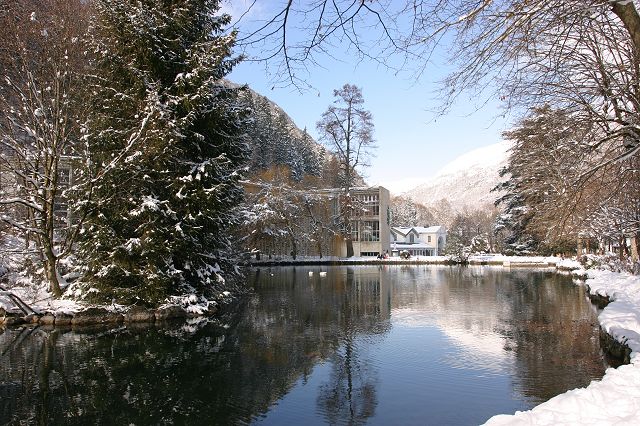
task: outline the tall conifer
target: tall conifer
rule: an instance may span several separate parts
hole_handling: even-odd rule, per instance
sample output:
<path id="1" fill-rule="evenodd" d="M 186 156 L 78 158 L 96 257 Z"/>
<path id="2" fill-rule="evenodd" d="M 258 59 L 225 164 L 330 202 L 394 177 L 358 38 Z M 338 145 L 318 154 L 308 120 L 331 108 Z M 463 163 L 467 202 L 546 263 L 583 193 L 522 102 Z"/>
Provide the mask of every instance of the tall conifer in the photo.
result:
<path id="1" fill-rule="evenodd" d="M 225 288 L 225 278 L 234 266 L 226 231 L 237 218 L 234 208 L 242 196 L 239 170 L 247 158 L 242 133 L 244 111 L 237 99 L 238 90 L 222 83 L 222 79 L 236 63 L 230 56 L 235 34 L 223 34 L 230 17 L 213 15 L 219 8 L 218 0 L 97 0 L 93 52 L 97 67 L 94 83 L 93 117 L 88 127 L 87 139 L 92 157 L 90 164 L 94 177 L 90 191 L 90 212 L 84 232 L 82 254 L 88 261 L 86 281 L 94 283 L 105 297 L 154 304 L 168 296 L 189 293 L 203 294 Z"/>

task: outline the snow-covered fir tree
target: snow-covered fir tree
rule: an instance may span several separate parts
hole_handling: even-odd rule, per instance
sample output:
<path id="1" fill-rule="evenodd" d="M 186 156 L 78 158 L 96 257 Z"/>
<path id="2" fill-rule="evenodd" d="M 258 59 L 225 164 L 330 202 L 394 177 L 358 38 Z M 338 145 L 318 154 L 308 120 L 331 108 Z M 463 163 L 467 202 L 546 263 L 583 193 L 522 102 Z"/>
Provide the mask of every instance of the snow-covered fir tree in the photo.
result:
<path id="1" fill-rule="evenodd" d="M 584 183 L 584 177 L 589 175 L 590 169 L 601 161 L 602 156 L 588 146 L 588 140 L 594 139 L 592 126 L 584 127 L 566 111 L 553 109 L 547 105 L 534 109 L 511 130 L 504 133 L 504 137 L 513 142 L 508 164 L 501 172 L 501 176 L 507 179 L 495 188 L 505 194 L 496 202 L 505 209 L 497 222 L 496 231 L 504 232 L 508 252 L 527 254 L 532 252 L 551 253 L 564 248 L 565 240 L 574 238 L 585 229 L 591 203 L 596 199 L 598 190 L 594 187 L 588 188 Z"/>
<path id="2" fill-rule="evenodd" d="M 227 15 L 215 16 L 220 2 L 212 0 L 171 1 L 151 0 L 97 0 L 92 46 L 95 63 L 93 118 L 87 126 L 93 176 L 92 186 L 87 188 L 90 208 L 83 235 L 81 254 L 87 261 L 85 280 L 98 289 L 104 298 L 154 304 L 171 295 L 190 293 L 205 295 L 228 287 L 227 277 L 235 270 L 227 229 L 239 218 L 234 208 L 241 201 L 240 171 L 247 158 L 246 146 L 242 132 L 245 110 L 237 101 L 239 89 L 221 81 L 238 61 L 230 57 L 235 35 L 223 33 L 231 18 Z"/>

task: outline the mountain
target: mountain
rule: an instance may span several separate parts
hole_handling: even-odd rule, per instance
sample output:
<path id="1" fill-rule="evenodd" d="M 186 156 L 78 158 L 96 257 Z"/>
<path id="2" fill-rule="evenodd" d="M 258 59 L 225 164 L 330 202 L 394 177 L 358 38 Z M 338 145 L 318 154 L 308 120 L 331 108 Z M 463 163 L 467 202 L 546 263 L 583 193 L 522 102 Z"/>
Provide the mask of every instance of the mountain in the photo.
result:
<path id="1" fill-rule="evenodd" d="M 508 151 L 511 145 L 507 140 L 471 151 L 457 158 L 445 166 L 432 178 L 403 194 L 414 201 L 429 207 L 435 206 L 440 200 L 445 199 L 449 202 L 454 210 L 461 211 L 466 208 L 473 209 L 492 204 L 499 195 L 490 191 L 501 181 L 499 174 L 500 169 L 506 165 L 508 157 Z"/>

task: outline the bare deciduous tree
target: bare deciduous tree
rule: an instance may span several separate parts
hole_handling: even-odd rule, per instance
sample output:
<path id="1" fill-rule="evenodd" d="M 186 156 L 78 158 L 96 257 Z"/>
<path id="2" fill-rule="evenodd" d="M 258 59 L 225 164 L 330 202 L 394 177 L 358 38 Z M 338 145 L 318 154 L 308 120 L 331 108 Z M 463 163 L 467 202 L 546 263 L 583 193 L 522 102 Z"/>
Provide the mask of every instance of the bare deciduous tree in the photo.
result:
<path id="1" fill-rule="evenodd" d="M 83 70 L 86 65 L 85 49 L 81 40 L 88 24 L 88 4 L 80 0 L 48 0 L 37 2 L 21 0 L 12 2 L 3 1 L 0 14 L 0 61 L 2 72 L 0 84 L 0 108 L 3 112 L 0 122 L 0 172 L 4 174 L 4 184 L 0 191 L 0 219 L 29 241 L 35 241 L 36 251 L 42 259 L 44 271 L 54 295 L 59 296 L 61 292 L 58 268 L 58 260 L 69 252 L 71 244 L 70 234 L 63 230 L 68 224 L 60 224 L 61 217 L 56 217 L 54 210 L 61 202 L 62 185 L 69 183 L 60 181 L 69 177 L 61 174 L 63 157 L 72 162 L 75 147 L 79 143 L 81 122 L 78 105 Z"/>
<path id="2" fill-rule="evenodd" d="M 616 161 L 640 153 L 640 76 L 640 20 L 635 1 L 627 0 L 436 0 L 375 1 L 349 0 L 294 1 L 290 0 L 269 19 L 256 25 L 245 23 L 250 29 L 239 41 L 250 51 L 260 47 L 258 59 L 267 60 L 276 67 L 275 75 L 284 77 L 294 84 L 304 84 L 304 68 L 317 62 L 320 54 L 332 55 L 338 45 L 357 51 L 361 59 L 372 59 L 394 68 L 410 69 L 419 74 L 425 71 L 436 51 L 445 41 L 453 45 L 449 48 L 450 60 L 457 66 L 440 87 L 445 110 L 464 91 L 485 91 L 487 87 L 492 87 L 486 96 L 499 96 L 507 107 L 529 107 L 546 104 L 567 110 L 601 126 L 603 132 L 596 144 L 612 139 L 618 140 L 619 153 L 609 161 Z"/>
<path id="3" fill-rule="evenodd" d="M 344 178 L 342 187 L 343 193 L 340 205 L 340 217 L 343 233 L 347 246 L 347 257 L 352 257 L 354 253 L 351 228 L 352 228 L 351 220 L 355 209 L 351 194 L 351 190 L 358 176 L 356 171 L 358 167 L 366 166 L 368 157 L 374 147 L 372 114 L 363 108 L 364 100 L 361 89 L 354 85 L 346 84 L 340 89 L 334 90 L 335 102 L 322 115 L 321 119 L 316 125 L 321 139 L 336 156 L 340 165 L 340 171 Z"/>

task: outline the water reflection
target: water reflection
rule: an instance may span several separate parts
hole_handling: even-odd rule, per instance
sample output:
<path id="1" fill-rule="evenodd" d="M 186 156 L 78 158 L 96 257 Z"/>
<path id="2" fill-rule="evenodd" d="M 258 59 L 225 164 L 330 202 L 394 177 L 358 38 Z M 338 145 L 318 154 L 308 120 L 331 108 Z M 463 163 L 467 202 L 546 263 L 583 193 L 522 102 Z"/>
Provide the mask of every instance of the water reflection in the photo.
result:
<path id="1" fill-rule="evenodd" d="M 245 423 L 282 424 L 478 424 L 494 414 L 528 408 L 559 393 L 603 376 L 604 366 L 598 344 L 595 314 L 581 287 L 574 286 L 568 278 L 544 272 L 512 271 L 488 268 L 363 266 L 346 268 L 294 267 L 253 270 L 247 278 L 256 291 L 236 312 L 214 321 L 156 328 L 122 327 L 111 330 L 84 330 L 33 328 L 5 330 L 0 336 L 0 424 L 232 424 Z"/>

